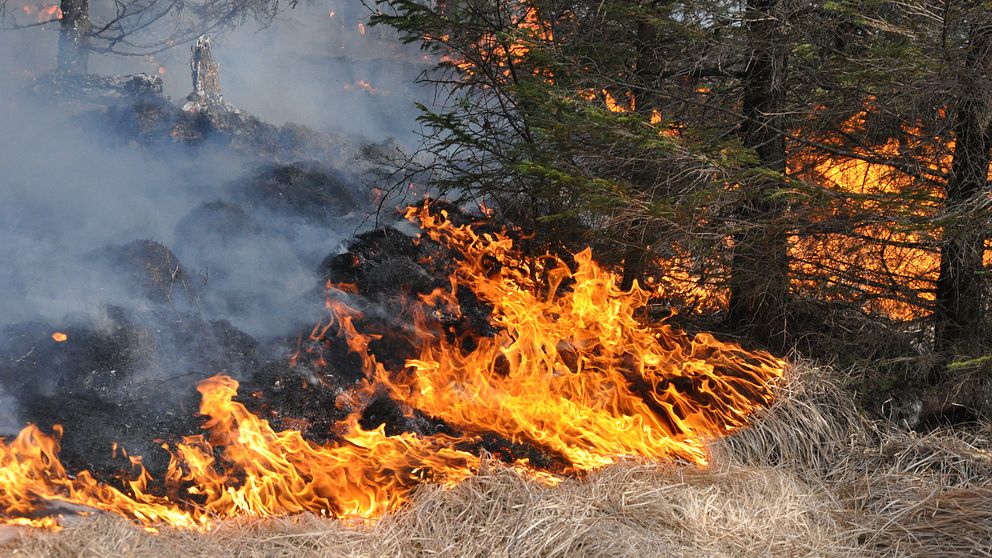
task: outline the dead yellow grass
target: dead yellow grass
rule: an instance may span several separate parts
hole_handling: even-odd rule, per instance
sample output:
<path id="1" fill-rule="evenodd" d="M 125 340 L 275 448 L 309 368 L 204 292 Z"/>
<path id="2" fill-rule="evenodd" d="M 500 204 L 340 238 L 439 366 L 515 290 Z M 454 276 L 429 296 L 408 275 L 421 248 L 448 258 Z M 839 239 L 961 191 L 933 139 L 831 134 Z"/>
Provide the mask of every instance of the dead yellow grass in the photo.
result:
<path id="1" fill-rule="evenodd" d="M 79 517 L 59 533 L 23 532 L 0 547 L 0 555 L 46 558 L 93 557 L 369 557 L 392 556 L 486 557 L 633 557 L 864 556 L 992 556 L 992 489 L 991 428 L 917 435 L 887 430 L 862 418 L 844 394 L 824 381 L 825 373 L 807 367 L 797 370 L 779 402 L 755 421 L 756 425 L 714 445 L 714 464 L 705 470 L 689 466 L 626 463 L 553 487 L 535 484 L 500 466 L 484 467 L 479 475 L 450 490 L 424 486 L 408 508 L 369 527 L 308 516 L 270 520 L 244 520 L 222 523 L 208 533 L 170 531 L 152 535 L 112 516 Z"/>
<path id="2" fill-rule="evenodd" d="M 372 527 L 349 526 L 311 516 L 280 520 L 228 522 L 207 533 L 168 531 L 153 536 L 117 518 L 103 516 L 77 521 L 59 534 L 33 533 L 8 548 L 13 555 L 39 558 L 129 556 L 276 557 L 483 556 L 487 557 L 618 556 L 845 556 L 843 526 L 833 517 L 828 495 L 820 494 L 788 473 L 761 468 L 706 470 L 631 464 L 613 467 L 582 481 L 571 481 L 554 488 L 534 484 L 505 469 L 483 474 L 448 491 L 430 487 L 419 493 L 412 506 Z"/>

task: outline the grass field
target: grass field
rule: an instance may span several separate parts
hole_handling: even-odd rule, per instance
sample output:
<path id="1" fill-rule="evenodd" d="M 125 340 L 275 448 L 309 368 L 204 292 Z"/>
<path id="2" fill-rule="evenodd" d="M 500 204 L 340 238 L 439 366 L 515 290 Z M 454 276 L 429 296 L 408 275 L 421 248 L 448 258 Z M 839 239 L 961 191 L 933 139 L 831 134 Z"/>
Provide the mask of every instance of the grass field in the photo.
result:
<path id="1" fill-rule="evenodd" d="M 417 493 L 411 506 L 371 526 L 347 524 L 311 516 L 226 522 L 205 533 L 166 530 L 154 535 L 110 516 L 76 517 L 60 533 L 0 531 L 0 555 L 54 558 L 83 557 L 377 557 L 382 556 L 497 557 L 518 558 L 565 556 L 588 557 L 907 556 L 992 556 L 992 425 L 912 435 L 863 419 L 847 394 L 822 379 L 836 373 L 808 366 L 797 366 L 777 403 L 755 419 L 755 425 L 713 445 L 713 463 L 706 468 L 668 464 L 625 463 L 552 487 L 537 484 L 497 465 L 485 466 L 476 477 L 448 491 L 427 485 Z"/>

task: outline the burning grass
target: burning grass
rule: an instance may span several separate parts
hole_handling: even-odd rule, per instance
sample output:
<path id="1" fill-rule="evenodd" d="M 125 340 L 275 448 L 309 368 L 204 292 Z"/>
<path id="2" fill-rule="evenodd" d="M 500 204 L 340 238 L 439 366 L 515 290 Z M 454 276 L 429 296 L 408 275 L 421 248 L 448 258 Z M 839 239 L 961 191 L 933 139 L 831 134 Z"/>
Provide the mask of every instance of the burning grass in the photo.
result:
<path id="1" fill-rule="evenodd" d="M 154 535 L 110 515 L 76 518 L 59 533 L 27 531 L 1 549 L 12 556 L 41 557 L 122 556 L 350 556 L 495 556 L 532 557 L 567 556 L 987 556 L 992 542 L 992 428 L 985 426 L 917 435 L 889 430 L 860 416 L 848 394 L 823 379 L 834 372 L 800 364 L 778 401 L 756 419 L 754 425 L 715 443 L 709 466 L 623 462 L 551 488 L 523 477 L 503 465 L 483 458 L 477 474 L 449 490 L 433 484 L 419 487 L 408 506 L 372 525 L 349 523 L 307 515 L 265 520 L 236 519 L 218 523 L 207 532 L 166 529 Z"/>
<path id="2" fill-rule="evenodd" d="M 863 418 L 850 394 L 826 380 L 838 373 L 801 364 L 783 381 L 783 361 L 702 335 L 689 336 L 664 324 L 645 324 L 635 318 L 649 297 L 645 291 L 618 289 L 615 276 L 595 265 L 587 251 L 575 254 L 574 268 L 555 257 L 521 261 L 508 238 L 478 234 L 469 227 L 435 219 L 425 211 L 419 215 L 429 235 L 458 254 L 448 290 L 440 288 L 416 298 L 411 331 L 418 353 L 397 370 L 370 348 L 382 335 L 360 332 L 361 312 L 344 305 L 346 286 L 329 284 L 329 321 L 316 327 L 308 345 L 297 357 L 320 363 L 336 339 L 359 357 L 363 378 L 340 398 L 346 417 L 337 423 L 337 439 L 324 445 L 306 440 L 298 430 L 278 430 L 234 399 L 238 386 L 231 377 L 217 376 L 200 383 L 206 435 L 190 436 L 171 448 L 173 458 L 163 483 L 141 473 L 121 493 L 84 472 L 70 473 L 58 463 L 56 441 L 30 428 L 0 450 L 10 543 L 3 549 L 19 556 L 425 556 L 747 556 L 972 555 L 992 546 L 992 427 L 912 435 Z M 445 432 L 387 432 L 384 426 L 362 427 L 362 412 L 382 393 L 402 409 L 444 419 Z M 492 333 L 470 337 L 432 321 L 434 315 L 459 316 L 466 292 L 489 305 Z M 487 433 L 557 456 L 543 464 L 510 454 L 488 454 L 480 441 Z M 82 505 L 131 518 L 133 524 L 98 513 L 73 516 L 47 506 Z M 60 521 L 62 532 L 17 531 L 16 524 L 53 527 Z"/>
<path id="3" fill-rule="evenodd" d="M 33 534 L 9 549 L 19 556 L 58 557 L 81 556 L 275 556 L 496 556 L 708 556 L 829 555 L 843 534 L 829 507 L 820 503 L 814 491 L 791 474 L 760 468 L 715 470 L 681 469 L 631 464 L 614 466 L 584 480 L 553 488 L 532 483 L 502 468 L 475 477 L 451 490 L 427 489 L 417 495 L 412 506 L 367 530 L 309 516 L 288 520 L 226 522 L 208 533 L 170 531 L 152 536 L 118 519 L 105 516 L 82 521 L 56 534 Z"/>
<path id="4" fill-rule="evenodd" d="M 524 257 L 505 233 L 483 233 L 432 213 L 426 206 L 407 215 L 419 219 L 429 237 L 453 254 L 448 285 L 406 300 L 413 327 L 387 336 L 363 330 L 364 313 L 346 302 L 357 286 L 328 283 L 327 322 L 314 327 L 307 346 L 292 357 L 294 369 L 302 358 L 320 372 L 332 363 L 334 347 L 343 341 L 363 372 L 359 380 L 335 397 L 334 408 L 342 412 L 327 443 L 314 443 L 295 428 L 278 429 L 237 400 L 239 382 L 222 374 L 199 382 L 204 434 L 184 436 L 181 442 L 162 445 L 171 455 L 166 473 L 151 476 L 138 456 L 128 456 L 134 471 L 119 476 L 114 486 L 93 472 L 68 470 L 59 459 L 60 425 L 52 436 L 31 424 L 10 442 L 0 442 L 0 524 L 57 528 L 59 521 L 46 507 L 61 502 L 117 513 L 151 529 L 167 526 L 203 531 L 216 521 L 244 516 L 275 517 L 311 512 L 346 519 L 372 520 L 399 509 L 418 485 L 428 481 L 450 488 L 480 471 L 480 453 L 491 451 L 526 477 L 557 481 L 629 460 L 682 461 L 704 465 L 710 460 L 706 444 L 746 425 L 749 414 L 771 402 L 785 363 L 767 353 L 749 351 L 704 333 L 689 335 L 667 324 L 638 319 L 650 297 L 641 288 L 620 289 L 617 275 L 596 264 L 589 249 L 573 254 L 572 267 L 558 256 Z M 390 429 L 387 419 L 366 420 L 366 412 L 385 395 L 405 417 L 428 416 L 436 423 L 413 431 Z M 380 358 L 384 351 L 373 344 L 407 336 L 416 350 L 398 366 Z M 488 305 L 486 334 L 459 321 L 467 297 Z M 442 316 L 457 317 L 445 328 Z"/>

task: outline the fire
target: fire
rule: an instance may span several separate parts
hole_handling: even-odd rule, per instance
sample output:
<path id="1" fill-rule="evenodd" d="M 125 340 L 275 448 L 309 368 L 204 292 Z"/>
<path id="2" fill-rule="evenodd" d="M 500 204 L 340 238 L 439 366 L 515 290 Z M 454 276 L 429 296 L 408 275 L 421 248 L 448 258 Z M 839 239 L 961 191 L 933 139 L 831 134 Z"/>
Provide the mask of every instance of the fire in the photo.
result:
<path id="1" fill-rule="evenodd" d="M 68 340 L 68 336 L 65 332 L 56 332 L 52 333 L 51 337 L 55 342 L 60 343 L 64 342 Z"/>
<path id="2" fill-rule="evenodd" d="M 58 5 L 53 5 L 46 7 L 39 11 L 48 18 L 54 20 L 61 20 L 63 16 L 61 9 Z"/>
<path id="3" fill-rule="evenodd" d="M 333 427 L 333 441 L 319 446 L 294 429 L 278 431 L 235 399 L 239 383 L 221 374 L 199 384 L 204 433 L 166 447 L 172 458 L 163 479 L 154 479 L 132 455 L 133 475 L 118 488 L 98 482 L 88 471 L 70 475 L 58 459 L 61 426 L 49 435 L 30 425 L 10 442 L 0 442 L 0 523 L 57 529 L 58 518 L 46 513 L 45 502 L 63 502 L 121 515 L 149 529 L 161 526 L 203 530 L 219 519 L 246 516 L 276 516 L 307 512 L 345 519 L 373 520 L 402 506 L 414 488 L 425 481 L 451 487 L 477 472 L 481 458 L 472 450 L 494 434 L 514 444 L 524 444 L 552 458 L 543 467 L 524 459 L 506 458 L 511 467 L 534 480 L 554 484 L 562 474 L 581 474 L 625 459 L 682 460 L 704 466 L 709 461 L 706 442 L 745 425 L 751 411 L 770 403 L 785 363 L 765 353 L 752 353 L 704 334 L 690 336 L 665 323 L 648 323 L 638 318 L 651 294 L 637 286 L 621 291 L 617 275 L 596 264 L 587 248 L 567 260 L 551 255 L 524 259 L 506 234 L 479 234 L 469 225 L 457 225 L 424 207 L 407 213 L 420 221 L 428 237 L 450 248 L 456 256 L 448 286 L 410 302 L 419 354 L 397 370 L 389 370 L 369 349 L 376 336 L 360 332 L 362 313 L 342 302 L 355 285 L 328 285 L 328 321 L 314 326 L 307 351 L 339 337 L 361 359 L 363 379 L 338 398 L 338 406 L 349 413 Z M 363 410 L 375 394 L 387 393 L 400 407 L 443 421 L 455 434 L 387 434 L 384 425 L 369 429 L 360 425 Z M 454 336 L 434 317 L 459 314 L 458 289 L 466 289 L 491 308 L 492 335 Z"/>
<path id="4" fill-rule="evenodd" d="M 843 121 L 838 132 L 813 138 L 819 143 L 850 151 L 854 156 L 826 154 L 817 147 L 789 146 L 787 171 L 790 176 L 838 193 L 827 206 L 807 218 L 814 222 L 837 219 L 836 231 L 797 234 L 789 237 L 791 288 L 799 295 L 858 304 L 867 312 L 905 322 L 927 316 L 934 300 L 940 260 L 936 250 L 939 232 L 910 225 L 938 217 L 942 202 L 944 178 L 949 172 L 955 140 L 928 135 L 921 127 L 903 126 L 899 138 L 886 138 L 873 145 L 848 147 L 849 137 L 863 137 L 866 123 L 871 114 L 873 99 L 868 99 L 866 108 Z M 713 312 L 727 307 L 727 290 L 693 273 L 693 259 L 680 256 L 657 261 L 657 268 L 665 272 L 647 285 L 664 299 L 684 302 L 681 306 L 697 312 Z M 868 160 L 903 160 L 911 152 L 921 177 L 914 177 L 893 165 Z M 678 135 L 678 124 L 665 126 L 661 113 L 655 110 L 650 114 L 650 124 L 661 126 L 660 135 Z M 992 250 L 986 249 L 985 262 L 992 265 Z M 947 117 L 941 110 L 938 117 Z"/>
<path id="5" fill-rule="evenodd" d="M 365 25 L 359 21 L 358 26 L 358 31 L 360 35 L 365 36 L 367 31 Z"/>
<path id="6" fill-rule="evenodd" d="M 628 91 L 626 102 L 618 102 L 617 100 L 607 89 L 602 90 L 604 102 L 608 110 L 615 113 L 625 113 L 632 112 L 636 109 L 635 104 L 635 99 L 632 93 Z"/>
<path id="7" fill-rule="evenodd" d="M 926 316 L 933 302 L 939 263 L 934 234 L 911 230 L 905 223 L 936 216 L 942 195 L 939 190 L 953 151 L 953 139 L 928 137 L 918 128 L 904 125 L 902 142 L 895 139 L 884 140 L 877 145 L 848 147 L 850 135 L 861 135 L 875 98 L 866 99 L 866 109 L 850 117 L 837 132 L 810 138 L 819 143 L 850 150 L 856 157 L 827 155 L 821 150 L 796 144 L 789 145 L 787 172 L 791 176 L 839 193 L 833 206 L 810 218 L 814 221 L 841 216 L 840 232 L 799 233 L 789 238 L 791 288 L 796 294 L 857 303 L 867 311 L 902 321 Z M 553 22 L 528 2 L 507 2 L 506 32 L 502 35 L 484 34 L 468 50 L 479 53 L 481 60 L 471 61 L 451 53 L 440 58 L 470 75 L 479 70 L 473 64 L 490 65 L 496 74 L 511 80 L 511 68 L 525 68 L 551 82 L 555 78 L 549 69 L 527 67 L 527 56 L 539 46 L 547 47 L 555 42 Z M 665 272 L 649 287 L 662 296 L 684 300 L 692 311 L 705 312 L 726 308 L 728 293 L 714 283 L 704 285 L 687 262 L 691 259 L 680 256 L 659 261 L 658 269 Z M 583 87 L 574 92 L 577 98 L 605 107 L 610 112 L 625 115 L 643 111 L 645 120 L 662 136 L 676 138 L 684 134 L 685 124 L 665 120 L 660 110 L 637 106 L 634 94 L 619 87 L 606 88 L 602 85 Z M 909 150 L 920 154 L 924 180 L 915 179 L 894 166 L 865 160 L 901 160 Z M 907 198 L 915 200 L 912 212 L 900 207 L 880 207 L 886 197 L 899 192 L 909 192 Z M 844 213 L 878 213 L 879 219 L 862 219 L 863 223 L 843 224 Z M 690 84 L 690 90 L 701 96 L 711 96 L 715 90 L 708 84 Z M 427 36 L 424 40 L 448 43 L 449 36 Z M 988 250 L 985 260 L 992 264 L 992 250 Z M 896 216 L 882 223 L 882 215 Z M 793 131 L 799 136 L 806 136 L 801 129 Z M 926 177 L 927 167 L 934 173 Z"/>
<path id="8" fill-rule="evenodd" d="M 36 22 L 40 23 L 61 20 L 63 16 L 61 9 L 57 4 L 50 5 L 44 4 L 37 6 L 29 4 L 25 4 L 21 6 L 21 10 L 25 15 L 34 16 Z"/>
<path id="9" fill-rule="evenodd" d="M 393 510 L 405 501 L 408 491 L 427 478 L 452 483 L 469 476 L 477 467 L 478 457 L 444 446 L 444 438 L 423 439 L 407 434 L 387 437 L 382 428 L 362 430 L 355 417 L 346 421 L 347 430 L 338 444 L 321 447 L 304 440 L 298 431 L 275 432 L 267 422 L 251 414 L 242 404 L 233 401 L 239 384 L 227 376 L 217 376 L 200 383 L 201 413 L 209 417 L 205 426 L 210 436 L 189 436 L 172 450 L 172 458 L 165 481 L 170 493 L 181 489 L 185 499 L 178 501 L 147 493 L 151 479 L 136 456 L 130 458 L 138 473 L 128 484 L 130 495 L 98 482 L 86 471 L 70 477 L 57 458 L 61 426 L 49 437 L 32 425 L 24 429 L 12 443 L 0 445 L 0 522 L 54 527 L 53 517 L 34 517 L 41 501 L 62 501 L 120 514 L 148 527 L 160 524 L 193 529 L 205 528 L 212 519 L 244 515 L 257 516 L 283 515 L 307 511 L 345 518 L 371 518 Z"/>
<path id="10" fill-rule="evenodd" d="M 574 268 L 552 255 L 535 261 L 521 260 L 506 237 L 478 236 L 470 226 L 457 226 L 424 210 L 418 216 L 431 237 L 455 248 L 463 258 L 452 285 L 463 285 L 494 307 L 493 320 L 500 332 L 491 338 L 474 339 L 470 351 L 460 341 L 449 342 L 435 332 L 418 360 L 408 362 L 410 369 L 387 381 L 395 397 L 471 432 L 494 431 L 510 439 L 552 449 L 566 457 L 572 471 L 588 471 L 627 457 L 657 459 L 675 457 L 706 464 L 705 440 L 744 425 L 748 413 L 771 400 L 770 381 L 781 374 L 783 363 L 765 354 L 751 354 L 704 334 L 691 338 L 667 324 L 644 324 L 635 317 L 646 304 L 650 293 L 638 287 L 621 292 L 618 277 L 595 263 L 588 249 L 574 255 Z M 422 319 L 418 332 L 427 338 Z M 444 388 L 456 384 L 458 391 Z"/>
<path id="11" fill-rule="evenodd" d="M 607 89 L 603 89 L 598 92 L 591 89 L 585 89 L 578 92 L 579 98 L 593 102 L 601 101 L 610 112 L 617 113 L 633 113 L 636 109 L 636 99 L 632 92 L 627 91 L 624 100 L 618 100 L 615 95 Z M 653 110 L 649 120 L 651 124 L 656 124 L 661 122 L 662 118 L 660 113 L 656 110 Z"/>
<path id="12" fill-rule="evenodd" d="M 307 511 L 345 518 L 373 518 L 394 510 L 404 502 L 409 490 L 428 477 L 443 483 L 454 483 L 470 475 L 477 467 L 478 457 L 447 447 L 448 441 L 443 435 L 428 439 L 409 434 L 386 436 L 383 425 L 373 430 L 362 429 L 355 414 L 344 421 L 341 441 L 333 445 L 319 446 L 304 440 L 298 431 L 275 432 L 265 421 L 253 415 L 242 405 L 233 401 L 239 384 L 229 377 L 218 376 L 201 382 L 199 389 L 202 396 L 201 413 L 210 417 L 205 426 L 210 438 L 190 437 L 177 447 L 167 481 L 177 484 L 192 482 L 189 494 L 205 496 L 207 500 L 194 516 L 200 521 L 215 517 L 282 515 Z M 215 447 L 221 447 L 225 473 L 216 473 Z M 244 478 L 236 487 L 234 473 Z"/>
<path id="13" fill-rule="evenodd" d="M 839 202 L 832 210 L 838 216 L 854 211 L 894 216 L 887 220 L 877 219 L 855 226 L 850 233 L 831 233 L 790 238 L 790 255 L 794 261 L 794 289 L 822 291 L 823 285 L 840 286 L 853 285 L 855 291 L 867 294 L 865 310 L 899 320 L 909 320 L 925 316 L 934 297 L 933 286 L 938 275 L 939 257 L 932 247 L 937 242 L 922 232 L 907 229 L 898 220 L 936 215 L 943 194 L 939 190 L 940 174 L 948 172 L 954 141 L 928 136 L 919 128 L 903 127 L 904 140 L 889 139 L 868 149 L 854 148 L 855 153 L 895 159 L 907 149 L 919 154 L 921 167 L 935 172 L 924 179 L 937 187 L 921 185 L 921 181 L 889 165 L 840 156 L 821 156 L 809 150 L 797 150 L 790 155 L 789 173 L 853 197 L 848 207 Z M 841 135 L 859 134 L 870 112 L 870 107 L 849 118 L 841 127 Z M 886 196 L 905 192 L 917 201 L 911 207 L 892 207 Z M 843 138 L 819 138 L 822 143 L 840 144 Z M 848 297 L 841 289 L 833 297 L 841 299 Z"/>
<path id="14" fill-rule="evenodd" d="M 687 308 L 698 313 L 717 312 L 727 307 L 729 300 L 729 290 L 723 282 L 727 271 L 722 269 L 722 276 L 708 277 L 693 269 L 697 267 L 687 252 L 676 250 L 675 256 L 657 259 L 655 268 L 665 271 L 657 276 L 652 275 L 645 278 L 645 287 L 651 291 L 654 298 L 661 299 L 677 308 Z"/>
<path id="15" fill-rule="evenodd" d="M 515 1 L 507 4 L 507 19 L 502 33 L 483 32 L 474 43 L 472 51 L 479 53 L 482 65 L 491 65 L 495 73 L 512 82 L 516 80 L 515 73 L 525 60 L 535 45 L 551 43 L 555 38 L 549 22 L 541 18 L 537 9 L 524 2 Z M 471 61 L 459 55 L 445 54 L 439 58 L 442 62 L 458 68 L 467 75 L 474 75 L 479 68 Z M 533 67 L 529 70 L 533 75 L 538 76 L 547 81 L 552 81 L 553 75 L 549 68 Z M 423 40 L 447 44 L 450 40 L 450 36 L 446 34 L 435 36 L 426 33 Z"/>
<path id="16" fill-rule="evenodd" d="M 356 80 L 355 84 L 366 91 L 374 94 L 378 92 L 376 88 L 371 85 L 371 83 L 366 80 Z"/>

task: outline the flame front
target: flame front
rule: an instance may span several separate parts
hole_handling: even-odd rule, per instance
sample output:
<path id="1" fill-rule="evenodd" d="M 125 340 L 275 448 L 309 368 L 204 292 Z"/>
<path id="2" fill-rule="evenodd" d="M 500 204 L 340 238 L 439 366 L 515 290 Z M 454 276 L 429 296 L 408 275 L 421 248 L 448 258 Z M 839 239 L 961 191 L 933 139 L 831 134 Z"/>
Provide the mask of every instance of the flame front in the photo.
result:
<path id="1" fill-rule="evenodd" d="M 414 486 L 427 479 L 449 485 L 464 479 L 477 469 L 478 457 L 449 447 L 453 440 L 440 436 L 423 438 L 410 434 L 387 436 L 383 427 L 366 431 L 357 424 L 357 416 L 349 417 L 338 443 L 322 446 L 306 441 L 298 431 L 275 432 L 267 422 L 250 413 L 241 403 L 233 401 L 239 383 L 223 374 L 200 382 L 201 413 L 209 417 L 204 426 L 209 436 L 190 436 L 171 450 L 172 457 L 164 485 L 166 494 L 183 494 L 180 500 L 148 493 L 152 480 L 137 457 L 130 458 L 138 473 L 127 485 L 127 493 L 98 482 L 86 470 L 71 477 L 58 460 L 60 426 L 52 437 L 29 425 L 10 444 L 0 444 L 0 523 L 56 528 L 56 519 L 45 515 L 44 501 L 61 502 L 117 513 L 149 527 L 161 524 L 190 529 L 206 528 L 211 520 L 241 516 L 279 516 L 307 511 L 342 518 L 375 518 L 400 507 Z"/>
<path id="2" fill-rule="evenodd" d="M 623 457 L 659 458 L 676 457 L 706 464 L 705 441 L 745 424 L 746 416 L 758 405 L 770 403 L 772 396 L 769 380 L 781 374 L 782 363 L 766 354 L 750 354 L 703 333 L 692 339 L 668 325 L 645 324 L 634 317 L 647 303 L 650 294 L 636 286 L 628 292 L 619 289 L 617 276 L 594 263 L 589 248 L 574 255 L 575 272 L 560 259 L 549 256 L 532 262 L 519 259 L 507 238 L 481 237 L 468 226 L 458 227 L 423 210 L 419 216 L 429 235 L 459 251 L 461 257 L 452 286 L 463 285 L 493 307 L 492 320 L 499 332 L 492 337 L 471 340 L 471 351 L 458 341 L 448 343 L 444 337 L 426 339 L 420 359 L 408 362 L 409 370 L 388 382 L 396 398 L 471 433 L 493 431 L 516 442 L 525 442 L 564 455 L 572 470 L 585 471 L 613 463 Z"/>
<path id="3" fill-rule="evenodd" d="M 448 290 L 440 289 L 411 303 L 419 352 L 402 370 L 388 370 L 368 349 L 374 337 L 358 331 L 360 313 L 339 301 L 342 287 L 330 285 L 327 305 L 331 320 L 314 328 L 311 339 L 318 346 L 336 334 L 363 360 L 364 379 L 341 397 L 353 411 L 335 426 L 333 441 L 321 446 L 305 439 L 298 430 L 277 431 L 234 399 L 239 384 L 228 376 L 215 376 L 199 384 L 205 435 L 190 436 L 169 449 L 172 458 L 164 478 L 155 482 L 134 456 L 134 477 L 119 488 L 97 482 L 88 471 L 70 476 L 58 459 L 60 427 L 50 436 L 29 425 L 11 442 L 0 442 L 0 523 L 57 528 L 54 501 L 121 514 L 150 529 L 163 525 L 192 529 L 204 529 L 217 519 L 241 516 L 275 516 L 306 512 L 351 519 L 375 519 L 402 506 L 415 486 L 426 481 L 452 486 L 478 471 L 480 440 L 495 435 L 553 456 L 554 464 L 541 467 L 524 459 L 512 460 L 514 468 L 535 479 L 553 483 L 559 474 L 579 474 L 626 458 L 681 459 L 704 466 L 708 460 L 705 442 L 746 424 L 748 413 L 772 400 L 774 382 L 781 374 L 785 363 L 765 353 L 750 353 L 705 334 L 690 337 L 667 324 L 652 324 L 638 318 L 650 295 L 639 287 L 621 291 L 616 275 L 596 264 L 589 249 L 575 254 L 570 263 L 553 256 L 523 258 L 506 235 L 478 235 L 471 226 L 456 226 L 425 208 L 408 214 L 419 219 L 429 236 L 457 254 Z M 386 434 L 384 425 L 367 430 L 358 423 L 370 395 L 384 392 L 401 406 L 444 422 L 455 435 Z M 431 318 L 439 307 L 458 313 L 458 289 L 467 289 L 491 308 L 492 335 L 457 338 Z"/>

